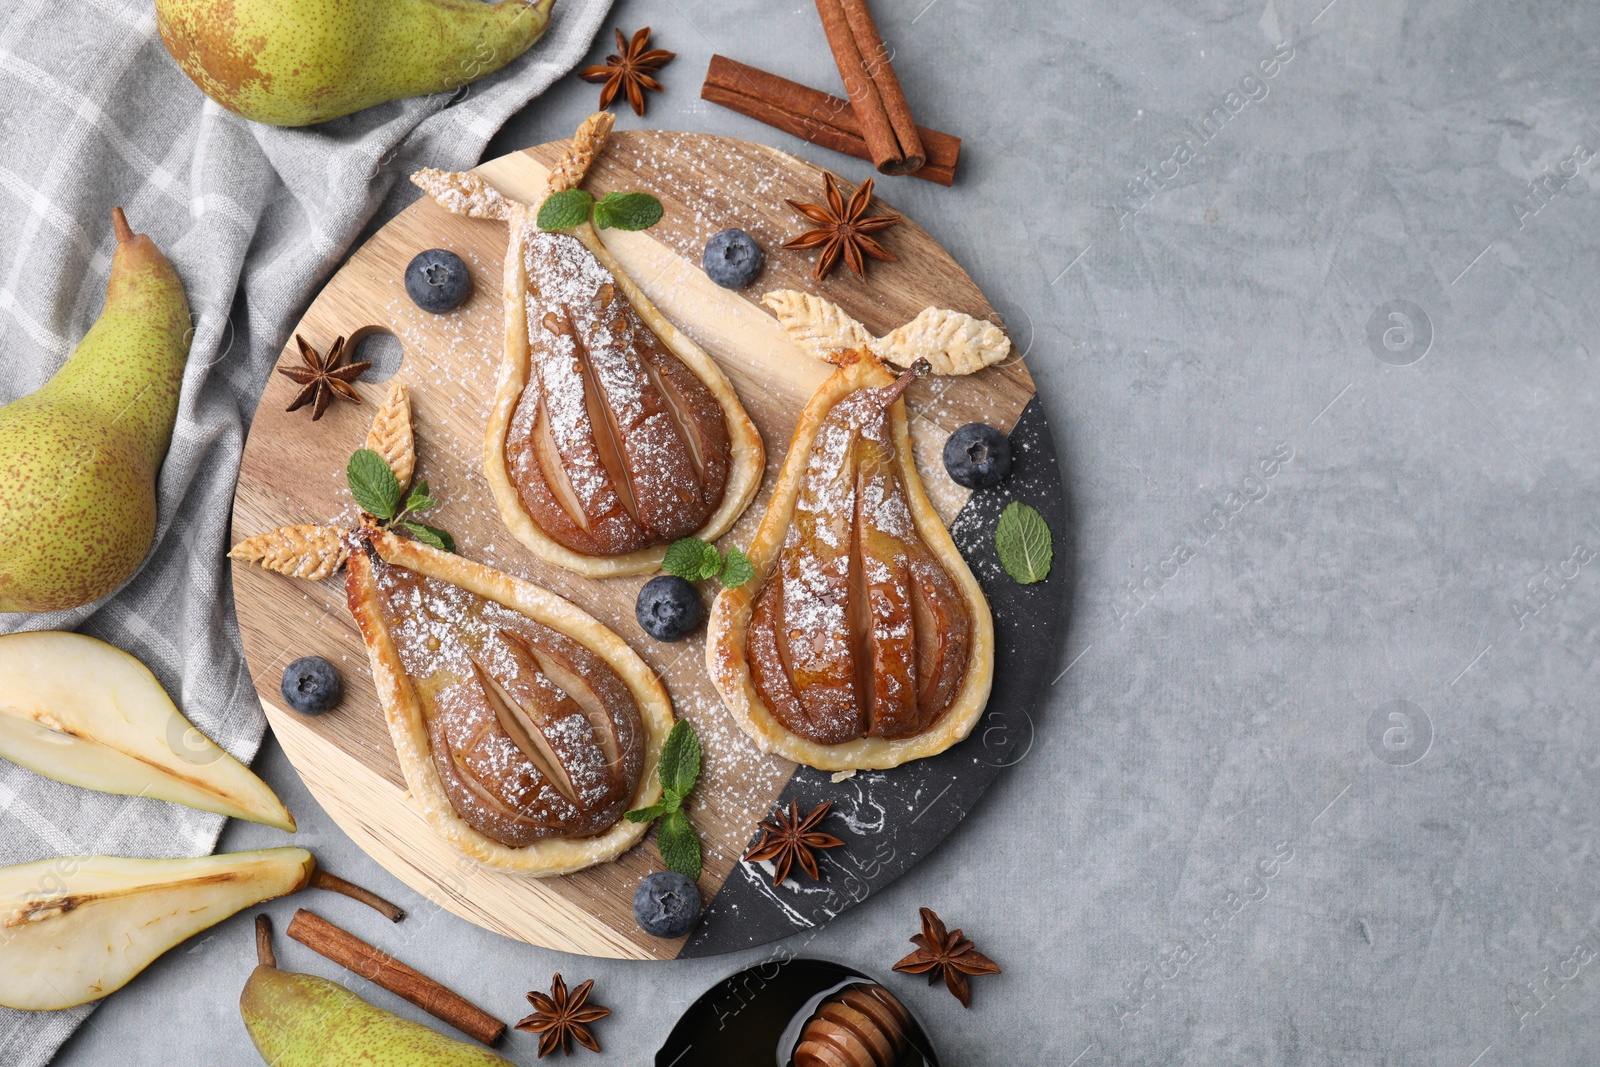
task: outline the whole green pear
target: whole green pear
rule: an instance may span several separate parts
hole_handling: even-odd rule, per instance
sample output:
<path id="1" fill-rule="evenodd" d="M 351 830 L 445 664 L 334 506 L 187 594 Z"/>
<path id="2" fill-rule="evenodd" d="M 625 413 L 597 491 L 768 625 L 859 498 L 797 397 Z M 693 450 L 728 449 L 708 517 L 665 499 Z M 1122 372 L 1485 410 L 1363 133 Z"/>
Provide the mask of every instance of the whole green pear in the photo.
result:
<path id="1" fill-rule="evenodd" d="M 336 983 L 317 976 L 278 970 L 270 942 L 270 929 L 265 915 L 257 917 L 256 932 L 260 963 L 248 979 L 240 999 L 241 1014 L 252 1039 L 265 1061 L 273 1067 L 325 1067 L 360 1064 L 364 1067 L 492 1067 L 511 1063 L 485 1048 L 451 1039 L 425 1026 L 401 1018 L 375 1006 Z"/>
<path id="2" fill-rule="evenodd" d="M 498 70 L 526 51 L 544 32 L 554 0 L 331 0 L 155 0 L 159 33 L 180 68 L 214 101 L 246 118 L 276 126 L 302 126 L 331 120 L 383 102 L 455 89 Z"/>
<path id="3" fill-rule="evenodd" d="M 116 589 L 136 571 L 150 548 L 157 524 L 156 477 L 170 442 L 191 335 L 189 307 L 178 275 L 148 236 L 133 234 L 119 207 L 112 214 L 117 239 L 103 312 L 69 359 L 43 387 L 0 408 L 0 612 L 64 610 L 90 602 Z"/>

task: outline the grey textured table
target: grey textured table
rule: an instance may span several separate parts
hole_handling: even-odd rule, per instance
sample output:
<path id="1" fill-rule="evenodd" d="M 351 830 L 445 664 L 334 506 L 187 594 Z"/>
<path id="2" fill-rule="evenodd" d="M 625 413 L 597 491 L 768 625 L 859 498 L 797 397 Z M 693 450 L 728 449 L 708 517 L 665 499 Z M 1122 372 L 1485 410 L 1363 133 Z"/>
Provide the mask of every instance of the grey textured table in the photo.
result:
<path id="1" fill-rule="evenodd" d="M 1343 0 L 1235 5 L 1041 4 L 880 0 L 879 19 L 920 122 L 962 134 L 968 148 L 955 189 L 887 179 L 880 191 L 940 239 L 1006 313 L 1049 408 L 1072 500 L 1052 580 L 1073 620 L 1058 679 L 1025 754 L 949 841 L 903 881 L 821 931 L 737 957 L 652 965 L 576 959 L 502 940 L 425 904 L 356 851 L 313 802 L 270 740 L 257 765 L 302 820 L 298 842 L 412 909 L 398 929 L 358 914 L 350 925 L 508 1019 L 556 972 L 596 979 L 606 1063 L 646 1064 L 682 1008 L 717 977 L 773 954 L 819 954 L 885 973 L 927 903 L 975 937 L 1006 974 L 976 981 L 972 1011 L 916 981 L 892 978 L 954 1064 L 1490 1065 L 1591 1063 L 1598 1026 L 1590 972 L 1600 948 L 1600 729 L 1595 723 L 1600 384 L 1590 356 L 1600 228 L 1595 110 L 1600 18 L 1591 4 Z M 868 168 L 698 101 L 698 85 L 713 50 L 824 88 L 838 84 L 810 3 L 626 0 L 613 21 L 678 52 L 647 122 L 767 140 L 861 179 Z M 166 957 L 100 1009 L 57 1061 L 72 1064 L 254 1063 L 235 1003 L 251 959 L 242 916 Z M 564 135 L 593 104 L 595 88 L 570 79 L 505 129 L 491 154 Z M 222 838 L 229 849 L 282 843 L 276 832 L 234 824 Z M 288 965 L 334 976 L 338 970 L 285 942 Z M 347 979 L 376 1003 L 421 1017 L 384 991 Z M 517 1034 L 508 1052 L 531 1064 L 534 1042 Z"/>

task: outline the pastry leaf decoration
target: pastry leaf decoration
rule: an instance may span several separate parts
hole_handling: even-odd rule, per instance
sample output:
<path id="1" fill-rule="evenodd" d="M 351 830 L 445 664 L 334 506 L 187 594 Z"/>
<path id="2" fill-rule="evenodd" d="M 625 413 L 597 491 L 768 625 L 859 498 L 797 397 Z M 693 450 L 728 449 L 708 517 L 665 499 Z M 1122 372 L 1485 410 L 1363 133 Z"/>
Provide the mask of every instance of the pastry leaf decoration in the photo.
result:
<path id="1" fill-rule="evenodd" d="M 347 466 L 347 479 L 352 495 L 362 510 L 387 527 L 404 529 L 416 540 L 439 550 L 454 553 L 455 543 L 452 536 L 446 531 L 415 520 L 410 516 L 432 509 L 438 502 L 430 495 L 427 480 L 417 483 L 407 496 L 387 461 L 375 451 L 363 448 L 353 453 Z"/>
<path id="2" fill-rule="evenodd" d="M 734 588 L 742 585 L 755 575 L 753 564 L 742 550 L 732 546 L 724 557 L 714 545 L 693 536 L 675 540 L 666 551 L 662 566 L 667 572 L 692 582 L 719 577 L 725 587 Z"/>
<path id="3" fill-rule="evenodd" d="M 1001 565 L 1020 584 L 1030 584 L 1043 580 L 1049 573 L 1053 558 L 1052 535 L 1047 523 L 1035 509 L 1025 503 L 1013 501 L 1002 512 L 995 531 L 995 546 Z"/>
<path id="4" fill-rule="evenodd" d="M 651 806 L 626 812 L 624 817 L 637 824 L 659 820 L 657 843 L 666 867 L 696 881 L 701 873 L 702 859 L 699 839 L 681 806 L 697 783 L 701 768 L 702 752 L 700 741 L 692 725 L 686 720 L 679 720 L 674 726 L 663 746 L 657 772 L 663 791 L 662 799 Z"/>
<path id="5" fill-rule="evenodd" d="M 337 572 L 346 562 L 348 550 L 344 542 L 344 530 L 310 524 L 302 524 L 277 528 L 241 541 L 230 550 L 229 556 L 286 576 L 309 580 L 322 580 Z"/>

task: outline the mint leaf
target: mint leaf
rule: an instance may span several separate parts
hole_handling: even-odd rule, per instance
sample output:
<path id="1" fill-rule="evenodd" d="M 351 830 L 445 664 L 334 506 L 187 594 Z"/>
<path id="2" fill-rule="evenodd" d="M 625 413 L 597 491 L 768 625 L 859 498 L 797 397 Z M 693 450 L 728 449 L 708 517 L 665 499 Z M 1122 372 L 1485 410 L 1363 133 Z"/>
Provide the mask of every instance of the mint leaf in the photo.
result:
<path id="1" fill-rule="evenodd" d="M 675 540 L 669 547 L 663 560 L 663 568 L 670 573 L 690 581 L 700 581 L 716 576 L 722 569 L 722 558 L 715 546 L 693 536 Z"/>
<path id="2" fill-rule="evenodd" d="M 380 520 L 389 521 L 395 516 L 401 497 L 401 488 L 389 464 L 377 453 L 368 449 L 361 449 L 352 454 L 347 467 L 347 481 L 352 495 L 357 503 L 364 511 Z"/>
<path id="3" fill-rule="evenodd" d="M 684 798 L 694 787 L 700 774 L 702 752 L 699 738 L 692 725 L 686 720 L 680 719 L 672 728 L 663 746 L 658 771 L 662 786 L 670 793 Z"/>
<path id="4" fill-rule="evenodd" d="M 657 843 L 666 867 L 696 881 L 701 873 L 702 859 L 699 839 L 683 811 L 674 811 L 662 818 L 658 827 Z"/>
<path id="5" fill-rule="evenodd" d="M 613 228 L 630 231 L 647 229 L 660 221 L 664 212 L 663 206 L 658 199 L 646 192 L 613 192 L 607 194 L 594 206 L 594 223 L 600 229 Z"/>
<path id="6" fill-rule="evenodd" d="M 649 823 L 665 814 L 667 810 L 665 802 L 659 802 L 646 808 L 631 810 L 624 813 L 624 818 L 631 822 L 638 823 Z"/>
<path id="7" fill-rule="evenodd" d="M 414 536 L 417 540 L 434 548 L 451 553 L 456 551 L 455 543 L 452 536 L 448 532 L 441 529 L 417 522 L 406 521 L 399 524 Z"/>
<path id="8" fill-rule="evenodd" d="M 541 204 L 537 214 L 537 224 L 540 229 L 546 231 L 564 230 L 579 225 L 588 219 L 593 200 L 592 194 L 580 189 L 569 189 L 550 196 Z"/>
<path id="9" fill-rule="evenodd" d="M 1002 512 L 995 531 L 995 547 L 1002 566 L 1020 584 L 1030 584 L 1044 579 L 1049 573 L 1053 559 L 1052 536 L 1047 523 L 1035 509 L 1024 503 L 1013 501 Z"/>
<path id="10" fill-rule="evenodd" d="M 744 552 L 735 546 L 728 550 L 721 575 L 721 583 L 728 588 L 736 588 L 743 585 L 754 577 L 755 570 L 752 562 Z"/>
<path id="11" fill-rule="evenodd" d="M 411 492 L 404 505 L 403 512 L 419 512 L 428 510 L 436 506 L 437 502 L 429 495 L 428 484 L 425 479 L 417 485 Z"/>

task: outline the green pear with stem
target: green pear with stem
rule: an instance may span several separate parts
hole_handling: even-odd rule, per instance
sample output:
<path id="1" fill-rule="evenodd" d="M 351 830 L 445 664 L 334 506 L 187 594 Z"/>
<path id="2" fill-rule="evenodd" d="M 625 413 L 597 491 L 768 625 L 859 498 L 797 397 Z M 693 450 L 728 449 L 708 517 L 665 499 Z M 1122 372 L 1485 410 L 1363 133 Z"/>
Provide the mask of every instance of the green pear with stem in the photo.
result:
<path id="1" fill-rule="evenodd" d="M 149 236 L 133 234 L 120 207 L 111 212 L 117 239 L 103 312 L 72 355 L 43 387 L 0 408 L 0 612 L 41 612 L 77 607 L 110 593 L 135 573 L 149 550 L 157 525 L 156 477 L 170 442 L 191 335 L 190 313 L 181 281 Z"/>
<path id="2" fill-rule="evenodd" d="M 256 920 L 258 964 L 248 979 L 240 998 L 240 1011 L 252 1039 L 265 1061 L 273 1067 L 324 1067 L 331 1064 L 361 1064 L 370 1067 L 490 1067 L 511 1062 L 485 1048 L 461 1042 L 375 1006 L 340 985 L 322 977 L 280 970 L 276 963 L 268 917 L 260 914 Z"/>
<path id="3" fill-rule="evenodd" d="M 155 0 L 159 33 L 180 68 L 215 102 L 247 118 L 270 125 L 295 127 L 328 121 L 389 100 L 453 90 L 500 69 L 523 53 L 545 32 L 553 0 L 329 0 Z"/>

